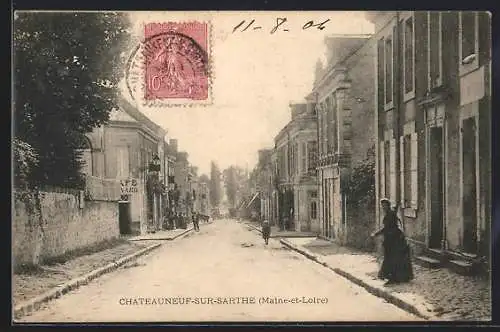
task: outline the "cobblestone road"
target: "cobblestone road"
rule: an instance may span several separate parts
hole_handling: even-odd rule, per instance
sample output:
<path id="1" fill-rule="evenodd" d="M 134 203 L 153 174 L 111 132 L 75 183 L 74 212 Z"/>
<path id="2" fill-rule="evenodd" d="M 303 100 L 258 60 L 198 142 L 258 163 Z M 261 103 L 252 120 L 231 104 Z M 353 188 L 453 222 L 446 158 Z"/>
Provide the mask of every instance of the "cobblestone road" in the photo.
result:
<path id="1" fill-rule="evenodd" d="M 158 250 L 112 273 L 105 275 L 89 284 L 49 303 L 39 311 L 23 318 L 23 322 L 99 322 L 208 321 L 416 321 L 418 318 L 376 297 L 325 268 L 285 248 L 276 240 L 272 239 L 267 247 L 257 233 L 246 226 L 231 220 L 219 220 L 184 239 L 166 243 Z M 233 297 L 233 304 L 159 304 L 172 297 L 190 297 L 193 303 L 200 297 L 213 297 L 215 302 L 232 301 L 226 297 Z M 284 300 L 314 302 L 324 303 L 306 303 L 270 304 L 275 298 Z M 237 297 L 247 297 L 256 304 L 235 304 Z"/>

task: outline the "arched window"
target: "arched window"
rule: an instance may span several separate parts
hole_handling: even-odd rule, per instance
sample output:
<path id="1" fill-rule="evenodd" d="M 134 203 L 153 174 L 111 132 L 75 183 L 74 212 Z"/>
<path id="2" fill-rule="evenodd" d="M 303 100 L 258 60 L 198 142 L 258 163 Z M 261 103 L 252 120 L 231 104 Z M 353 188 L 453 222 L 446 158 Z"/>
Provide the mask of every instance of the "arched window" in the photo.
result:
<path id="1" fill-rule="evenodd" d="M 79 150 L 81 153 L 81 157 L 82 165 L 81 172 L 84 174 L 89 175 L 93 175 L 93 169 L 92 146 L 90 141 L 86 136 L 85 138 L 83 148 Z"/>

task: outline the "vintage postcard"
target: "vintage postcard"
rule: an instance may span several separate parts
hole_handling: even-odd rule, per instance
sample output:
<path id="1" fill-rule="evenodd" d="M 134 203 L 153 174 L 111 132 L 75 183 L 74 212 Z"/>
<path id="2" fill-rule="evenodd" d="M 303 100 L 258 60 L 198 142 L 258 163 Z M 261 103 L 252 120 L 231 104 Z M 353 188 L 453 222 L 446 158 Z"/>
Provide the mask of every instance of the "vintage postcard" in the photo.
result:
<path id="1" fill-rule="evenodd" d="M 18 11 L 13 13 L 13 87 L 12 318 L 15 323 L 123 322 L 140 323 L 246 322 L 491 321 L 491 303 L 491 16 L 488 12 L 460 11 L 343 11 L 209 12 L 153 11 L 148 12 Z"/>

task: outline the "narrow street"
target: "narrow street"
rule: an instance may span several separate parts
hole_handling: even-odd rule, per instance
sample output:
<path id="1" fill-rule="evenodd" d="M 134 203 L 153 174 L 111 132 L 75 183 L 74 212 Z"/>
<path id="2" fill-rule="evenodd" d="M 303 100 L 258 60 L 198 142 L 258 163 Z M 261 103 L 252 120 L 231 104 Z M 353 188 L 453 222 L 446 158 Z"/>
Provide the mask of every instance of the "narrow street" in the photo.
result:
<path id="1" fill-rule="evenodd" d="M 267 248 L 257 232 L 249 230 L 247 226 L 232 220 L 218 220 L 210 225 L 203 225 L 200 231 L 180 240 L 165 243 L 160 249 L 116 271 L 106 275 L 50 303 L 32 315 L 22 318 L 22 322 L 97 322 L 246 321 L 385 321 L 418 320 L 418 318 L 372 295 L 329 270 L 283 247 L 276 239 L 271 239 Z M 218 297 L 248 297 L 250 302 L 254 299 L 255 303 L 237 304 L 238 299 L 233 299 L 233 304 L 165 304 L 166 298 L 190 297 L 192 302 L 201 297 L 212 297 L 216 302 Z M 297 299 L 320 303 L 282 304 L 270 304 L 274 297 L 284 299 Z"/>

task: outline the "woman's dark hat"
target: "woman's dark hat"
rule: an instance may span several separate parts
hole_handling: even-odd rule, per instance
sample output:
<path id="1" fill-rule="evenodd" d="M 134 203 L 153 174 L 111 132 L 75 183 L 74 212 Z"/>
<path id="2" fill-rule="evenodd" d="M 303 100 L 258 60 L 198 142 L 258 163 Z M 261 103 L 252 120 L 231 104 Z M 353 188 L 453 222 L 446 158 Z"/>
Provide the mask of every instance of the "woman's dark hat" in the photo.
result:
<path id="1" fill-rule="evenodd" d="M 380 198 L 380 203 L 385 203 L 383 202 L 390 204 L 391 204 L 391 201 L 387 198 L 382 198 L 381 200 Z"/>

